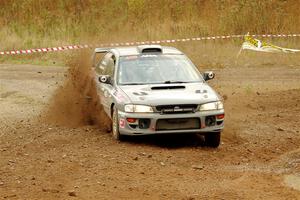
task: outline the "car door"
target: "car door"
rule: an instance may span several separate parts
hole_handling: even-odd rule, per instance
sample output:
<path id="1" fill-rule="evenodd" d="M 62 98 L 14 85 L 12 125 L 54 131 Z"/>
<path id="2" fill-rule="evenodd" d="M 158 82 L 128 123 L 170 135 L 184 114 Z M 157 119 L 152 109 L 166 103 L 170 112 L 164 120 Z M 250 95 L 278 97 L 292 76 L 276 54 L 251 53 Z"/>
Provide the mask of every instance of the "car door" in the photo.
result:
<path id="1" fill-rule="evenodd" d="M 110 76 L 111 80 L 111 84 L 101 83 L 97 80 L 98 82 L 97 86 L 98 92 L 100 96 L 101 104 L 102 104 L 105 111 L 109 116 L 111 115 L 110 110 L 111 105 L 113 101 L 112 96 L 112 94 L 114 86 L 114 80 L 113 82 L 114 77 L 114 73 L 116 60 L 114 55 L 111 53 L 107 53 L 99 64 L 95 66 L 95 70 L 98 78 L 97 79 L 102 75 L 106 75 Z"/>

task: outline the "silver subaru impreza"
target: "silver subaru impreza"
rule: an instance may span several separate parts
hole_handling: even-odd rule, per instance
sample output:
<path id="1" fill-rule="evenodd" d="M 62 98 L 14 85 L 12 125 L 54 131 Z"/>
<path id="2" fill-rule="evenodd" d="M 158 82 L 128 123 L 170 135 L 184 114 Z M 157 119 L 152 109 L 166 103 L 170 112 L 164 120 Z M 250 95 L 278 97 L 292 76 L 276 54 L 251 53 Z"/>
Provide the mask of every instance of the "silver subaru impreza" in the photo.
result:
<path id="1" fill-rule="evenodd" d="M 108 48 L 96 48 L 93 56 L 95 76 L 97 83 L 97 88 L 101 102 L 106 113 L 112 120 L 112 137 L 119 141 L 123 135 L 141 135 L 175 133 L 195 133 L 204 135 L 206 145 L 212 147 L 219 147 L 221 132 L 224 127 L 224 110 L 221 97 L 205 82 L 214 78 L 214 72 L 208 72 L 200 73 L 193 63 L 180 51 L 172 47 L 168 47 L 157 45 L 142 45 L 142 46 Z M 102 59 L 97 58 L 102 54 Z"/>

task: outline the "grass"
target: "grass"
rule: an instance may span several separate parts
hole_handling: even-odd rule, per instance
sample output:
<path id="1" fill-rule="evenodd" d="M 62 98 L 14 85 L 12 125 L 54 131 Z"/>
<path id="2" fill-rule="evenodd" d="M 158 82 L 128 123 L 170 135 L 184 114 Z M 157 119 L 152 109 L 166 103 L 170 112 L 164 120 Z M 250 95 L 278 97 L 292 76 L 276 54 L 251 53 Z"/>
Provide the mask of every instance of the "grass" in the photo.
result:
<path id="1" fill-rule="evenodd" d="M 253 86 L 252 85 L 248 85 L 245 87 L 245 91 L 247 95 L 251 95 L 249 94 L 253 93 Z"/>
<path id="2" fill-rule="evenodd" d="M 190 0 L 184 1 L 172 0 L 61 0 L 0 0 L 0 37 L 5 39 L 0 40 L 0 50 L 22 49 L 57 46 L 71 44 L 100 43 L 128 41 L 161 40 L 161 39 L 228 34 L 244 34 L 248 32 L 260 34 L 267 33 L 295 33 L 300 32 L 300 16 L 297 9 L 298 0 L 278 0 L 268 1 L 254 0 L 250 1 L 244 0 Z M 205 60 L 200 65 L 213 64 L 226 66 L 228 61 L 233 59 L 235 52 L 241 44 L 241 39 L 228 42 L 195 42 L 187 44 L 174 44 L 185 50 L 196 60 Z M 70 53 L 63 53 L 16 56 L 12 57 L 0 56 L 0 63 L 15 62 L 41 63 L 48 64 L 54 63 L 63 64 Z M 272 42 L 290 47 L 299 47 L 299 41 L 292 39 L 285 41 L 275 38 Z M 223 50 L 229 50 L 230 55 Z"/>

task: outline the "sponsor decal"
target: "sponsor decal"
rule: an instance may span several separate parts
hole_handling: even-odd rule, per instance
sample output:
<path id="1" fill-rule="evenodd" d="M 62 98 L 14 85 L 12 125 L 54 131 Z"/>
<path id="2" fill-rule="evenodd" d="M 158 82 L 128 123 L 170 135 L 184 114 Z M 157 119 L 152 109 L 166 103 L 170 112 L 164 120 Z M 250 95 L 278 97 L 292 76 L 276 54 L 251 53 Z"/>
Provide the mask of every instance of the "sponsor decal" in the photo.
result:
<path id="1" fill-rule="evenodd" d="M 125 119 L 121 119 L 123 118 L 119 119 L 119 127 L 121 128 L 125 128 Z"/>

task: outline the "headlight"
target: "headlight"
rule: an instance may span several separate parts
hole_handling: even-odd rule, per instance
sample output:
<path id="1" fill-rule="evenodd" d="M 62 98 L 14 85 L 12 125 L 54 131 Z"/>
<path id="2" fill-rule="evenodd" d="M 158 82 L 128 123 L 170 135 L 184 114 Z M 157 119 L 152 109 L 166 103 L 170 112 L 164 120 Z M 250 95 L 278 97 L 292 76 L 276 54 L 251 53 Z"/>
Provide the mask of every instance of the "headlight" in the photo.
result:
<path id="1" fill-rule="evenodd" d="M 201 105 L 199 110 L 202 111 L 217 110 L 223 109 L 224 107 L 223 108 L 223 103 L 220 101 L 216 102 L 208 103 Z"/>
<path id="2" fill-rule="evenodd" d="M 124 112 L 135 113 L 152 113 L 153 111 L 152 107 L 144 105 L 136 105 L 128 104 L 130 105 L 125 105 L 124 110 L 126 111 Z"/>

